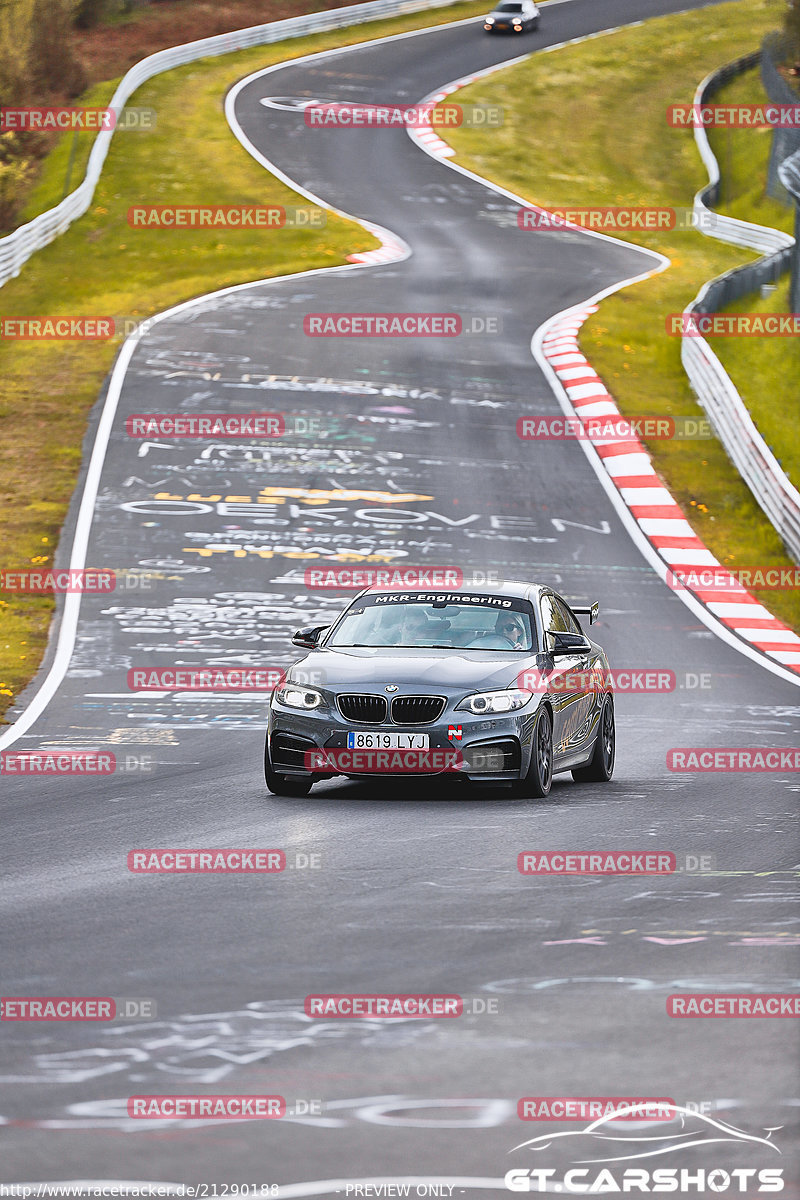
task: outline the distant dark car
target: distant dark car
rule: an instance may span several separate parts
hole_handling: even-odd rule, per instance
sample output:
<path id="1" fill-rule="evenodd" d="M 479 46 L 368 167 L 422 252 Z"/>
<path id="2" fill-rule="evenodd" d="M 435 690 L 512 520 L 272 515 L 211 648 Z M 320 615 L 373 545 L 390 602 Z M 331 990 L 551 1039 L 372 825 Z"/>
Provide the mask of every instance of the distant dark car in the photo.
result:
<path id="1" fill-rule="evenodd" d="M 488 33 L 503 32 L 520 33 L 536 29 L 539 23 L 539 11 L 533 0 L 503 0 L 484 19 L 483 29 Z"/>
<path id="2" fill-rule="evenodd" d="M 497 586 L 437 592 L 364 590 L 331 625 L 298 631 L 292 641 L 310 652 L 288 672 L 271 697 L 265 752 L 265 778 L 269 790 L 280 795 L 306 795 L 315 781 L 338 774 L 358 779 L 388 770 L 386 762 L 407 761 L 409 751 L 420 756 L 420 774 L 438 775 L 442 767 L 425 763 L 459 750 L 458 776 L 478 785 L 509 785 L 523 797 L 547 796 L 554 773 L 572 771 L 574 780 L 604 782 L 612 777 L 615 753 L 614 701 L 607 660 L 602 648 L 583 635 L 576 613 L 596 619 L 598 606 L 572 608 L 547 586 L 508 581 Z M 385 751 L 382 767 L 364 751 Z"/>

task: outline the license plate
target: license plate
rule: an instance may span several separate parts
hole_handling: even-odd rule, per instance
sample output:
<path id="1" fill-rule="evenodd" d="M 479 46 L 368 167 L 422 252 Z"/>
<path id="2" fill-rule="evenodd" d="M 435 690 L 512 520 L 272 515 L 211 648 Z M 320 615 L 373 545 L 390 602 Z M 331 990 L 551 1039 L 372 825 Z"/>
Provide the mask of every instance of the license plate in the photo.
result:
<path id="1" fill-rule="evenodd" d="M 382 733 L 371 731 L 353 731 L 347 733 L 347 749 L 419 749 L 423 750 L 429 748 L 429 734 L 395 733 Z"/>

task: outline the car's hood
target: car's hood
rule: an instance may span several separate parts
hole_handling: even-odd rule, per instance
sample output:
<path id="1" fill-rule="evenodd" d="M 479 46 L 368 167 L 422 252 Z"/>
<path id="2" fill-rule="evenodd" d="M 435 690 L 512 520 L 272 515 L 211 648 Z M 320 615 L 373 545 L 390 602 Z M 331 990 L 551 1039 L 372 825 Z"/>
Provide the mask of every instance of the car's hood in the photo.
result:
<path id="1" fill-rule="evenodd" d="M 352 648 L 313 651 L 291 668 L 288 676 L 337 691 L 343 688 L 368 691 L 381 690 L 388 684 L 396 684 L 402 693 L 432 693 L 454 690 L 484 690 L 514 686 L 518 673 L 537 664 L 536 655 L 497 651 L 416 649 Z"/>

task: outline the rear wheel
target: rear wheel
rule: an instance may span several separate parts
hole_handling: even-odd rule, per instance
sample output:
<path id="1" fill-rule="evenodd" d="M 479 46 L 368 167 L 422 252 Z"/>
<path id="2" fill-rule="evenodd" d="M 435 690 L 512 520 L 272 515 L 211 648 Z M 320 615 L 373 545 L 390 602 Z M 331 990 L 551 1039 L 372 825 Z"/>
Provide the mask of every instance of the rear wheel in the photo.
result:
<path id="1" fill-rule="evenodd" d="M 577 782 L 609 782 L 613 774 L 615 758 L 615 724 L 613 702 L 608 695 L 605 699 L 601 713 L 596 741 L 592 758 L 587 765 L 572 771 L 573 779 Z"/>
<path id="2" fill-rule="evenodd" d="M 543 798 L 549 794 L 552 781 L 553 765 L 552 722 L 548 708 L 542 708 L 539 713 L 533 733 L 531 760 L 527 775 L 514 786 L 514 794 L 527 798 Z"/>
<path id="3" fill-rule="evenodd" d="M 264 770 L 265 780 L 268 790 L 276 795 L 301 797 L 307 795 L 310 791 L 313 781 L 312 777 L 300 778 L 284 775 L 273 770 L 269 752 L 269 735 L 267 734 L 265 742 L 264 761 Z"/>

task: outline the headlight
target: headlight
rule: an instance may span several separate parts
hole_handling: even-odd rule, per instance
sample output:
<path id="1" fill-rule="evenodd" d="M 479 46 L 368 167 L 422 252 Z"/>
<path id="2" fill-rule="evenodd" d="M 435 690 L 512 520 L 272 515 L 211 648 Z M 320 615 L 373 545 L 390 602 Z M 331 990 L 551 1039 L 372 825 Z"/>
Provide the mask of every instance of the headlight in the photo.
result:
<path id="1" fill-rule="evenodd" d="M 480 715 L 492 713 L 505 713 L 525 707 L 531 700 L 534 693 L 517 689 L 508 689 L 500 691 L 473 694 L 467 697 L 456 706 L 457 709 L 465 709 L 476 715 Z"/>
<path id="2" fill-rule="evenodd" d="M 318 708 L 323 702 L 323 697 L 317 690 L 290 683 L 286 683 L 278 687 L 273 694 L 280 703 L 290 707 L 308 710 Z"/>
<path id="3" fill-rule="evenodd" d="M 485 20 L 485 24 L 488 25 L 492 25 L 495 23 L 495 19 L 491 17 L 487 17 Z"/>

